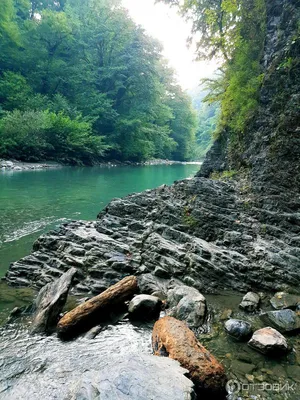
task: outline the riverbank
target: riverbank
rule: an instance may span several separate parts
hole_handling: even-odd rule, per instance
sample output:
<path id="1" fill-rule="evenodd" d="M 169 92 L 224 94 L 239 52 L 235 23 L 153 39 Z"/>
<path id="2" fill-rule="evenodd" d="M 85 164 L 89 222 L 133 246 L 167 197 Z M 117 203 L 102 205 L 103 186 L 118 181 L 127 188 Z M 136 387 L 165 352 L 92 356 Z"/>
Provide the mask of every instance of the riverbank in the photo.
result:
<path id="1" fill-rule="evenodd" d="M 64 166 L 69 166 L 71 165 L 52 162 L 46 161 L 41 163 L 41 162 L 34 163 L 30 162 L 24 162 L 16 160 L 6 160 L 0 159 L 0 170 L 5 171 L 21 171 L 40 170 L 45 169 L 60 168 Z M 96 163 L 92 166 L 107 167 L 131 166 L 164 165 L 200 165 L 203 163 L 200 161 L 186 161 L 186 162 L 170 160 L 158 159 L 153 159 L 148 161 L 140 162 L 133 162 L 129 161 L 123 162 L 115 160 L 103 162 Z M 81 166 L 84 167 L 92 167 L 90 166 Z"/>
<path id="2" fill-rule="evenodd" d="M 0 170 L 5 171 L 22 171 L 43 170 L 48 169 L 59 168 L 63 166 L 59 163 L 51 162 L 36 163 L 17 161 L 19 160 L 2 160 L 1 158 L 0 163 Z"/>

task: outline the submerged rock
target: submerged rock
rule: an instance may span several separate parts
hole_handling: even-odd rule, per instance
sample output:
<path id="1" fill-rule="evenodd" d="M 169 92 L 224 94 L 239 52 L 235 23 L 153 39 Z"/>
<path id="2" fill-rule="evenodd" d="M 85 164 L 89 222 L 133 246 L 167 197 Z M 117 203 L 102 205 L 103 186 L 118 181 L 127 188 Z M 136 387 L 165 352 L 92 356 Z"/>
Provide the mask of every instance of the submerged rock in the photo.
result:
<path id="1" fill-rule="evenodd" d="M 225 329 L 227 333 L 236 339 L 241 340 L 247 340 L 250 336 L 252 332 L 252 329 L 251 324 L 245 321 L 241 320 L 233 319 L 229 319 L 229 320 L 225 322 Z"/>
<path id="2" fill-rule="evenodd" d="M 261 320 L 265 323 L 273 326 L 281 332 L 290 332 L 300 330 L 300 316 L 295 312 L 289 309 L 282 309 L 284 310 L 271 311 L 264 313 L 260 315 Z"/>
<path id="3" fill-rule="evenodd" d="M 243 298 L 242 301 L 239 306 L 244 310 L 248 312 L 253 312 L 257 310 L 260 302 L 260 296 L 256 293 L 252 292 L 248 292 Z"/>
<path id="4" fill-rule="evenodd" d="M 258 351 L 264 354 L 273 356 L 285 354 L 288 350 L 288 344 L 284 336 L 276 330 L 270 327 L 266 327 L 255 331 L 252 337 L 248 343 L 249 346 Z"/>
<path id="5" fill-rule="evenodd" d="M 132 319 L 147 320 L 153 320 L 158 319 L 161 309 L 162 305 L 162 301 L 157 297 L 150 295 L 141 294 L 136 296 L 130 301 L 128 309 L 129 315 Z"/>
<path id="6" fill-rule="evenodd" d="M 76 268 L 72 268 L 65 273 L 58 279 L 51 283 L 49 283 L 41 289 L 34 303 L 35 312 L 32 323 L 31 329 L 32 333 L 47 333 L 56 326 L 59 316 L 62 311 L 67 299 L 68 294 L 74 277 L 77 271 Z"/>
<path id="7" fill-rule="evenodd" d="M 189 329 L 185 323 L 172 317 L 164 317 L 155 323 L 152 335 L 152 346 L 155 355 L 169 357 L 178 361 L 180 365 L 189 371 L 189 375 L 196 387 L 196 392 L 203 395 L 212 396 L 224 395 L 224 391 L 226 380 L 225 372 L 223 367 L 207 349 L 198 342 L 193 332 Z"/>
<path id="8" fill-rule="evenodd" d="M 233 311 L 230 309 L 225 309 L 220 316 L 220 320 L 223 321 L 231 318 Z"/>
<path id="9" fill-rule="evenodd" d="M 285 292 L 278 292 L 271 298 L 270 302 L 273 307 L 273 308 L 278 309 L 297 308 L 298 305 L 300 305 L 300 296 L 296 295 L 289 294 Z"/>

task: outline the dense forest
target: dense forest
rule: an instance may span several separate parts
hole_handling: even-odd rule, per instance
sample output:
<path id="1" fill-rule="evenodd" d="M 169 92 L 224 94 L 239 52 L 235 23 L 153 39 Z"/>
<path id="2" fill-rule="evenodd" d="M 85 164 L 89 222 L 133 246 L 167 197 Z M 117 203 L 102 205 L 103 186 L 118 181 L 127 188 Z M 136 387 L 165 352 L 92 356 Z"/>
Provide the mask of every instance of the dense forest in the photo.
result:
<path id="1" fill-rule="evenodd" d="M 163 58 L 161 45 L 133 22 L 119 0 L 1 0 L 0 27 L 0 157 L 31 161 L 46 160 L 57 160 L 72 164 L 92 164 L 104 159 L 140 161 L 154 157 L 181 160 L 188 160 L 193 156 L 197 123 L 197 118 L 189 97 L 176 82 L 174 73 Z"/>
<path id="2" fill-rule="evenodd" d="M 203 160 L 207 152 L 211 147 L 213 143 L 215 133 L 217 129 L 220 116 L 220 106 L 218 101 L 213 102 L 209 102 L 209 97 L 210 91 L 204 90 L 203 85 L 199 85 L 199 86 L 188 92 L 191 97 L 193 106 L 197 113 L 197 119 L 196 142 L 195 144 L 193 158 L 199 160 Z"/>

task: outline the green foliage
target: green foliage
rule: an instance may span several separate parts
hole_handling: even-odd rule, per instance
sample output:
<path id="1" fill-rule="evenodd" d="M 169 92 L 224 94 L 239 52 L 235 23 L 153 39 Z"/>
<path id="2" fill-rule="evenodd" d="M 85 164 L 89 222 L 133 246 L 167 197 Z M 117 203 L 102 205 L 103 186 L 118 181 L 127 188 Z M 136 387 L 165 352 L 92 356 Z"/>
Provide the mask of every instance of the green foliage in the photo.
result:
<path id="1" fill-rule="evenodd" d="M 213 172 L 210 177 L 211 179 L 216 180 L 231 180 L 236 174 L 237 176 L 237 171 L 235 170 L 230 170 L 228 171 L 224 171 L 220 173 L 221 172 Z"/>
<path id="2" fill-rule="evenodd" d="M 170 126 L 172 132 L 171 136 L 177 144 L 177 146 L 172 153 L 172 158 L 181 161 L 186 161 L 192 158 L 194 154 L 194 147 L 196 138 L 197 120 L 197 116 L 192 107 L 189 97 L 183 92 L 179 86 L 174 86 L 172 94 L 169 93 L 168 104 L 173 113 L 173 117 Z"/>
<path id="3" fill-rule="evenodd" d="M 11 112 L 7 112 L 0 122 L 0 157 L 15 158 L 22 160 L 34 161 L 48 159 L 57 160 L 61 160 L 68 163 L 75 163 L 92 164 L 97 156 L 102 156 L 106 148 L 102 143 L 100 136 L 93 136 L 91 124 L 82 120 L 78 117 L 73 120 L 62 113 L 56 114 L 52 112 L 44 111 L 23 111 L 15 110 Z"/>
<path id="4" fill-rule="evenodd" d="M 91 162 L 102 157 L 124 160 L 145 160 L 152 157 L 171 158 L 186 160 L 190 158 L 195 138 L 195 118 L 189 99 L 175 83 L 173 71 L 168 68 L 162 56 L 162 46 L 150 37 L 129 18 L 127 11 L 123 9 L 119 0 L 59 0 L 17 0 L 13 1 L 5 0 L 9 6 L 5 15 L 5 20 L 11 28 L 17 27 L 20 39 L 18 43 L 5 33 L 0 55 L 0 105 L 3 110 L 11 112 L 19 110 L 24 118 L 30 112 L 48 116 L 52 128 L 47 130 L 47 143 L 51 148 L 45 155 L 71 162 L 76 158 L 81 162 Z M 15 157 L 25 157 L 16 147 Z M 103 137 L 103 142 L 96 143 L 96 137 Z"/>
<path id="5" fill-rule="evenodd" d="M 0 24 L 0 40 L 6 39 L 4 38 L 8 38 L 13 42 L 18 42 L 19 40 L 19 32 L 18 27 L 16 23 L 16 11 L 14 5 L 14 1 L 12 0 L 1 0 Z M 0 48 L 1 50 L 1 45 Z"/>
<path id="6" fill-rule="evenodd" d="M 195 228 L 199 223 L 200 222 L 196 220 L 192 214 L 192 209 L 191 211 L 190 207 L 186 206 L 184 209 L 183 216 L 183 221 L 182 219 L 183 224 L 184 224 L 191 228 Z"/>
<path id="7" fill-rule="evenodd" d="M 200 59 L 210 59 L 220 56 L 226 60 L 230 59 L 235 47 L 239 34 L 237 27 L 241 12 L 240 5 L 241 0 L 185 0 L 181 1 L 177 0 L 159 0 L 159 1 L 179 7 L 182 14 L 192 22 L 192 36 L 189 41 L 196 41 L 197 54 Z"/>
<path id="8" fill-rule="evenodd" d="M 209 103 L 204 101 L 208 93 L 208 92 L 203 90 L 203 87 L 199 87 L 190 92 L 192 98 L 192 102 L 195 109 L 197 111 L 198 123 L 196 134 L 196 145 L 193 152 L 193 158 L 198 160 L 204 158 L 207 152 L 210 148 L 213 142 L 213 136 L 217 126 L 219 118 L 220 111 L 220 107 L 218 102 Z"/>
<path id="9" fill-rule="evenodd" d="M 0 156 L 9 158 L 11 157 L 23 160 L 37 160 L 42 158 L 47 149 L 47 144 L 45 138 L 46 131 L 50 126 L 49 116 L 47 113 L 36 111 L 32 111 L 22 112 L 16 109 L 15 111 L 6 113 L 0 124 Z"/>

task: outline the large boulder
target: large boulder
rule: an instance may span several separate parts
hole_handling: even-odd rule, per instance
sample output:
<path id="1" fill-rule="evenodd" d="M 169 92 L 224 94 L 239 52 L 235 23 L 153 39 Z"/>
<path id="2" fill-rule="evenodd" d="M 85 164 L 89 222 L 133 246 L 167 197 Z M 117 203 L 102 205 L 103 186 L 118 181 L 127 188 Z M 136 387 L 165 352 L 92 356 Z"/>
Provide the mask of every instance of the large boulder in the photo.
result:
<path id="1" fill-rule="evenodd" d="M 300 316 L 295 312 L 289 309 L 282 309 L 284 310 L 271 311 L 261 314 L 260 317 L 263 322 L 269 325 L 273 326 L 281 332 L 289 332 L 296 331 L 300 329 Z"/>
<path id="2" fill-rule="evenodd" d="M 59 316 L 62 311 L 67 299 L 68 293 L 72 284 L 73 279 L 77 271 L 76 268 L 71 268 L 58 279 L 53 282 L 49 283 L 41 289 L 35 301 L 34 306 L 35 311 L 32 323 L 31 330 L 32 333 L 48 333 L 56 326 Z"/>
<path id="3" fill-rule="evenodd" d="M 132 319 L 147 320 L 151 320 L 158 319 L 162 306 L 162 301 L 157 297 L 150 295 L 141 294 L 136 296 L 130 301 L 128 309 L 129 315 Z"/>
<path id="4" fill-rule="evenodd" d="M 298 305 L 300 305 L 300 297 L 299 295 L 295 295 L 289 294 L 285 292 L 278 292 L 271 298 L 270 302 L 274 309 L 280 309 L 293 308 L 291 309 L 297 308 Z"/>
<path id="5" fill-rule="evenodd" d="M 265 327 L 254 332 L 253 336 L 248 343 L 249 346 L 258 351 L 264 354 L 271 355 L 282 355 L 288 351 L 288 344 L 284 336 L 276 330 L 270 327 Z"/>
<path id="6" fill-rule="evenodd" d="M 198 328 L 204 323 L 207 312 L 207 308 L 206 301 L 205 297 L 196 289 L 192 287 L 181 285 L 169 290 L 167 294 L 167 303 L 170 308 L 168 314 L 180 320 L 187 322 L 190 328 Z"/>
<path id="7" fill-rule="evenodd" d="M 248 312 L 253 312 L 257 310 L 260 302 L 260 296 L 256 293 L 252 292 L 248 292 L 243 298 L 242 301 L 239 306 L 240 306 L 240 308 Z"/>
<path id="8" fill-rule="evenodd" d="M 207 311 L 206 300 L 204 296 L 199 293 L 198 295 L 194 297 L 190 296 L 186 296 L 182 298 L 174 309 L 172 310 L 171 315 L 176 318 L 182 321 L 186 321 L 186 322 L 190 328 L 196 328 L 200 327 L 204 323 Z"/>
<path id="9" fill-rule="evenodd" d="M 245 321 L 241 320 L 233 319 L 229 319 L 229 320 L 225 322 L 225 329 L 228 334 L 236 339 L 241 340 L 247 340 L 250 336 L 252 332 L 252 329 L 251 324 Z"/>
<path id="10" fill-rule="evenodd" d="M 167 302 L 169 307 L 171 308 L 177 306 L 177 305 L 183 297 L 187 296 L 192 297 L 196 297 L 200 294 L 198 290 L 192 287 L 191 287 L 183 285 L 181 286 L 176 286 L 175 288 L 171 289 L 167 292 Z"/>
<path id="11" fill-rule="evenodd" d="M 224 391 L 226 380 L 225 372 L 223 367 L 207 349 L 199 343 L 194 334 L 187 326 L 184 322 L 178 320 L 172 317 L 167 316 L 157 321 L 154 326 L 152 336 L 152 346 L 155 355 L 169 357 L 178 361 L 182 367 L 186 368 L 189 372 L 189 376 L 196 386 L 196 391 L 199 395 L 214 396 L 220 396 L 224 395 Z"/>

